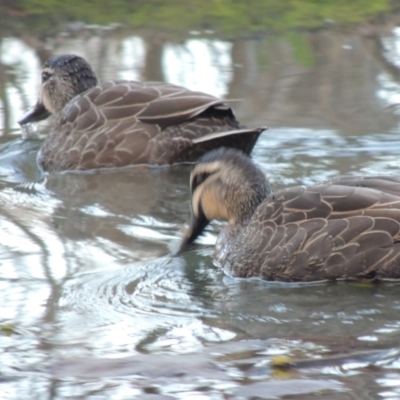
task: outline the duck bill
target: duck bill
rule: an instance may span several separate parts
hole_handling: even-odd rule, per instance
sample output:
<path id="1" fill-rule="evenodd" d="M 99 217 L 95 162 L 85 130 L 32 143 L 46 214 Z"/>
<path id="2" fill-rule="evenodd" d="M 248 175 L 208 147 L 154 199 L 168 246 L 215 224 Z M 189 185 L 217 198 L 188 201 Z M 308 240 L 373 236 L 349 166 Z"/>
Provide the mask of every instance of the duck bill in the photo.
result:
<path id="1" fill-rule="evenodd" d="M 197 237 L 201 235 L 203 231 L 207 226 L 210 222 L 205 216 L 201 209 L 200 215 L 197 217 L 192 214 L 190 225 L 183 239 L 178 252 L 182 252 L 189 249 L 191 244 L 197 239 Z"/>
<path id="2" fill-rule="evenodd" d="M 43 104 L 38 102 L 33 109 L 32 109 L 26 114 L 25 114 L 23 118 L 18 121 L 18 122 L 21 126 L 29 123 L 36 122 L 43 120 L 49 117 L 51 114 L 45 107 Z"/>

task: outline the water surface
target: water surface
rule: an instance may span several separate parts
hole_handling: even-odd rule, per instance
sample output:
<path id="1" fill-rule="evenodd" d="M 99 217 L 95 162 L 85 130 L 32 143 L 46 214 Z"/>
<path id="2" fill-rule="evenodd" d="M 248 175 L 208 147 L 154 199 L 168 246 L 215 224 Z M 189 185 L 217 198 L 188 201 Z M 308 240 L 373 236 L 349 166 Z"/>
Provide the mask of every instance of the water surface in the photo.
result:
<path id="1" fill-rule="evenodd" d="M 27 397 L 57 399 L 76 398 L 163 399 L 297 398 L 361 399 L 400 398 L 400 286 L 396 284 L 367 285 L 354 283 L 342 284 L 291 285 L 230 278 L 211 264 L 212 245 L 221 224 L 212 224 L 195 250 L 180 256 L 171 255 L 189 215 L 188 177 L 192 166 L 175 166 L 171 168 L 131 168 L 115 171 L 42 175 L 36 165 L 36 152 L 51 126 L 45 122 L 27 138 L 16 122 L 35 102 L 40 82 L 40 67 L 49 55 L 75 52 L 89 59 L 102 81 L 113 78 L 167 81 L 228 98 L 238 99 L 234 106 L 239 120 L 249 126 L 268 125 L 252 155 L 277 189 L 300 183 L 309 184 L 341 174 L 360 175 L 398 175 L 400 139 L 397 106 L 400 90 L 397 70 L 399 37 L 392 21 L 371 27 L 367 25 L 244 37 L 233 39 L 207 30 L 187 32 L 177 40 L 157 30 L 147 31 L 124 27 L 77 24 L 45 36 L 33 33 L 30 38 L 2 32 L 0 54 L 1 100 L 0 135 L 0 388 L 4 398 L 23 399 Z"/>

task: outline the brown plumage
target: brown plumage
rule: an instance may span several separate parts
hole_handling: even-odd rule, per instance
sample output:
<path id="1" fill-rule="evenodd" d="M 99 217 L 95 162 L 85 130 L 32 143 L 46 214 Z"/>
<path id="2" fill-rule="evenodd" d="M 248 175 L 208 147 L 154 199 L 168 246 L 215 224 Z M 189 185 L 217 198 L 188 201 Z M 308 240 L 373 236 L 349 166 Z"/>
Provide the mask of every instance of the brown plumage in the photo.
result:
<path id="1" fill-rule="evenodd" d="M 201 158 L 191 174 L 192 208 L 192 220 L 182 244 L 182 249 L 196 239 L 212 219 L 223 219 L 229 221 L 218 237 L 214 254 L 214 261 L 232 275 L 240 277 L 257 277 L 268 280 L 287 281 L 355 280 L 371 280 L 400 279 L 400 178 L 390 177 L 378 177 L 364 178 L 344 177 L 312 186 L 297 186 L 271 194 L 268 183 L 263 173 L 241 152 L 231 149 L 220 149 L 209 152 Z"/>
<path id="2" fill-rule="evenodd" d="M 99 85 L 95 74 L 91 67 L 83 58 L 73 55 L 62 55 L 51 58 L 44 66 L 42 72 L 42 85 L 36 106 L 18 122 L 22 125 L 44 119 L 53 113 L 56 117 L 52 133 L 45 140 L 38 156 L 39 166 L 46 171 L 54 171 L 116 167 L 140 164 L 160 165 L 194 161 L 207 151 L 222 146 L 238 148 L 249 154 L 264 128 L 249 129 L 244 127 L 235 119 L 232 109 L 223 101 L 213 96 L 174 85 L 156 82 L 114 81 Z"/>

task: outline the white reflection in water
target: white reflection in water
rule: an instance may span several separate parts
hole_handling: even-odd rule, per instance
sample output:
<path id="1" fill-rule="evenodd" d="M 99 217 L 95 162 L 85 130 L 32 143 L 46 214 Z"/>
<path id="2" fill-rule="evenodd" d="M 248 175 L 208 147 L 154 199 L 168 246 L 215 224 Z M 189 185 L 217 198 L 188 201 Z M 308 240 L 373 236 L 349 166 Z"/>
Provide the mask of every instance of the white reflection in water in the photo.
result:
<path id="1" fill-rule="evenodd" d="M 367 341 L 374 342 L 378 341 L 378 337 L 374 335 L 366 335 L 364 336 L 359 336 L 357 339 L 361 341 Z"/>
<path id="2" fill-rule="evenodd" d="M 183 46 L 179 45 L 166 45 L 163 56 L 163 63 L 166 79 L 168 82 L 188 87 L 189 89 L 201 91 L 220 97 L 226 96 L 228 92 L 228 86 L 232 78 L 231 43 L 217 40 L 195 39 L 197 40 L 188 40 Z"/>
<path id="3" fill-rule="evenodd" d="M 186 325 L 182 325 L 173 327 L 164 335 L 159 337 L 155 342 L 145 347 L 147 350 L 152 351 L 164 349 L 165 351 L 167 349 L 183 353 L 187 352 L 200 351 L 203 349 L 203 342 L 222 342 L 231 340 L 237 336 L 234 332 L 214 327 L 207 326 L 202 321 L 196 320 Z"/>
<path id="4" fill-rule="evenodd" d="M 100 217 L 107 217 L 109 214 L 109 212 L 105 210 L 104 209 L 104 208 L 97 204 L 93 204 L 95 205 L 92 205 L 84 207 L 81 208 L 81 212 L 86 214 L 88 215 Z"/>
<path id="5" fill-rule="evenodd" d="M 50 293 L 50 289 L 46 284 L 38 283 L 37 284 L 27 281 L 24 285 L 20 279 L 20 284 L 16 286 L 9 285 L 8 282 L 0 282 L 0 302 L 2 305 L 0 313 L 0 320 L 3 321 L 19 319 L 20 321 L 20 325 L 31 326 L 35 326 L 46 310 L 45 306 Z"/>
<path id="6" fill-rule="evenodd" d="M 377 80 L 380 88 L 376 92 L 376 96 L 383 102 L 385 106 L 400 105 L 400 85 L 392 79 L 392 78 L 389 74 L 385 72 L 381 72 L 381 73 L 377 75 Z M 398 113 L 399 113 L 399 110 L 394 110 Z"/>
<path id="7" fill-rule="evenodd" d="M 40 250 L 39 246 L 33 242 L 30 238 L 26 236 L 24 231 L 21 226 L 16 225 L 15 223 L 9 220 L 1 218 L 0 221 L 0 229 L 2 233 L 1 244 L 3 251 L 7 248 L 11 251 L 19 252 L 22 251 L 26 253 L 30 253 L 39 252 Z M 15 239 L 18 238 L 18 240 Z"/>
<path id="8" fill-rule="evenodd" d="M 377 379 L 377 383 L 383 387 L 384 388 L 391 388 L 394 390 L 390 391 L 383 392 L 379 393 L 384 397 L 391 398 L 399 398 L 400 390 L 400 375 L 397 373 L 387 373 L 383 378 Z"/>
<path id="9" fill-rule="evenodd" d="M 176 225 L 171 223 L 163 222 L 155 218 L 148 216 L 140 216 L 131 220 L 129 225 L 121 224 L 118 227 L 121 231 L 130 236 L 136 237 L 140 239 L 157 239 L 164 242 L 169 239 L 175 239 Z M 167 229 L 170 229 L 173 233 L 172 235 L 166 232 Z"/>
<path id="10" fill-rule="evenodd" d="M 390 62 L 394 64 L 398 67 L 400 67 L 400 27 L 397 27 L 392 30 L 392 35 L 381 39 L 384 47 L 386 51 L 386 57 L 389 58 Z"/>
<path id="11" fill-rule="evenodd" d="M 118 73 L 118 78 L 126 80 L 141 80 L 141 75 L 140 71 L 142 71 L 145 65 L 145 46 L 143 40 L 139 37 L 128 37 L 122 41 L 121 46 L 122 47 L 121 54 L 121 69 Z"/>
<path id="12" fill-rule="evenodd" d="M 0 202 L 0 229 L 2 233 L 0 245 L 0 255 L 3 259 L 2 266 L 7 266 L 6 271 L 19 275 L 21 271 L 25 271 L 24 275 L 43 278 L 43 268 L 39 268 L 44 262 L 57 267 L 52 271 L 54 279 L 62 279 L 66 273 L 66 259 L 63 243 L 53 230 L 52 219 L 48 216 L 53 213 L 59 204 L 58 200 L 47 196 L 41 193 L 34 195 L 11 189 L 1 191 Z M 41 189 L 38 184 L 37 189 Z"/>
<path id="13" fill-rule="evenodd" d="M 16 75 L 17 85 L 11 85 L 8 83 L 5 88 L 6 91 L 5 96 L 12 106 L 9 109 L 10 126 L 17 126 L 17 122 L 21 115 L 21 110 L 25 109 L 25 104 L 26 100 L 31 106 L 36 100 L 38 86 L 40 82 L 39 78 L 40 62 L 31 48 L 26 45 L 19 39 L 10 37 L 1 39 L 0 63 L 13 70 Z M 5 128 L 3 119 L 0 119 L 0 130 Z M 0 99 L 0 110 L 4 107 Z"/>
<path id="14" fill-rule="evenodd" d="M 389 73 L 383 71 L 377 75 L 377 80 L 379 88 L 376 92 L 377 97 L 383 101 L 387 105 L 396 105 L 400 104 L 400 86 Z M 397 27 L 392 30 L 392 35 L 381 39 L 384 50 L 384 55 L 390 63 L 400 68 L 400 27 Z"/>
<path id="15" fill-rule="evenodd" d="M 8 279 L 10 275 L 19 278 L 23 275 L 39 278 L 43 278 L 43 264 L 55 266 L 51 271 L 52 279 L 63 279 L 67 273 L 66 258 L 63 242 L 58 238 L 45 222 L 39 221 L 36 217 L 35 222 L 35 226 L 29 226 L 29 223 L 23 220 L 16 222 L 0 220 L 0 229 L 2 232 L 2 242 L 0 246 L 0 255 L 3 259 L 0 265 L 7 271 L 6 275 Z"/>
<path id="16" fill-rule="evenodd" d="M 121 231 L 127 234 L 140 239 L 144 238 L 149 239 L 155 239 L 164 240 L 166 239 L 166 235 L 164 233 L 160 233 L 153 228 L 149 228 L 137 226 L 133 227 L 121 225 L 120 224 L 119 228 Z M 171 239 L 175 238 L 174 236 L 170 236 Z"/>

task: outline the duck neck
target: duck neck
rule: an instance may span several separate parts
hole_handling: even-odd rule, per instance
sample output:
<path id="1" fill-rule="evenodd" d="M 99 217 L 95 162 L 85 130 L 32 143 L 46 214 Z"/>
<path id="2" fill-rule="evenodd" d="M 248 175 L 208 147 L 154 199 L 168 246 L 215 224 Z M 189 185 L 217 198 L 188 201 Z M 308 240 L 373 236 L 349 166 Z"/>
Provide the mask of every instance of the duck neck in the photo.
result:
<path id="1" fill-rule="evenodd" d="M 257 188 L 250 191 L 250 195 L 246 196 L 242 196 L 243 201 L 234 204 L 234 209 L 232 209 L 231 217 L 228 222 L 229 222 L 228 226 L 237 226 L 241 228 L 247 225 L 256 210 L 260 204 L 264 201 L 271 191 L 268 182 L 264 185 L 260 185 Z"/>

